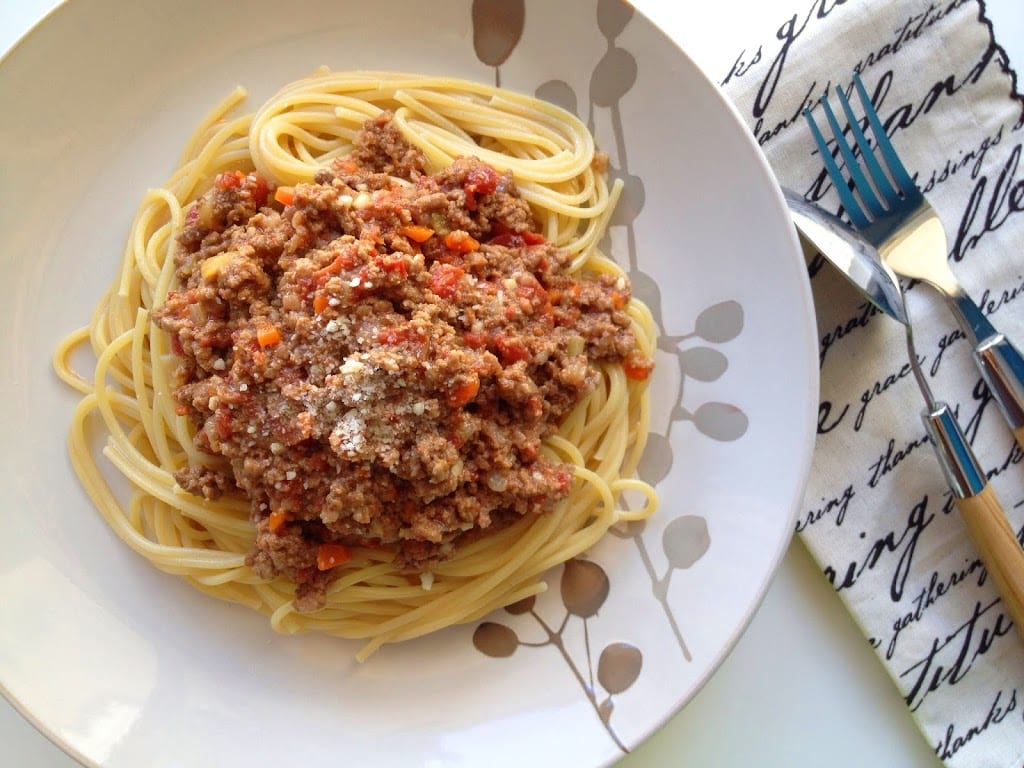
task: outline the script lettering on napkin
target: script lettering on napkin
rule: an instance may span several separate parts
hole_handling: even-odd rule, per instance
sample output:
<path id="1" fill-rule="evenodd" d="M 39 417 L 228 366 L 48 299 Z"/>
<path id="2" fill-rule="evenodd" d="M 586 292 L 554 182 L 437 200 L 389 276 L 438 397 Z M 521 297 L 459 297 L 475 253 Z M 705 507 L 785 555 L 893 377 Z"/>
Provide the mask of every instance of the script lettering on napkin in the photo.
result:
<path id="1" fill-rule="evenodd" d="M 945 760 L 952 757 L 976 737 L 984 733 L 990 726 L 1001 724 L 1009 715 L 1017 711 L 1017 689 L 1013 688 L 1008 691 L 998 690 L 982 722 L 960 727 L 954 723 L 948 724 L 944 737 L 940 740 L 936 749 L 936 753 L 941 759 Z"/>
<path id="2" fill-rule="evenodd" d="M 908 361 L 903 329 L 869 304 L 816 254 L 807 254 L 818 322 L 821 386 L 814 467 L 796 529 L 839 594 L 852 609 L 941 759 L 958 768 L 1017 765 L 1024 744 L 1019 691 L 1024 691 L 1024 645 L 1015 632 L 968 537 L 921 420 L 923 401 Z M 838 85 L 851 95 L 852 72 L 859 72 L 902 160 L 946 225 L 951 266 L 981 307 L 1011 337 L 1024 340 L 1024 215 L 1024 107 L 978 0 L 819 0 L 795 2 L 760 44 L 744 46 L 722 81 L 782 183 L 841 216 L 844 212 L 801 114 Z M 919 362 L 937 395 L 950 404 L 1017 530 L 1024 530 L 1024 459 L 970 357 L 972 350 L 937 291 L 924 284 L 906 280 L 908 310 L 914 322 Z"/>

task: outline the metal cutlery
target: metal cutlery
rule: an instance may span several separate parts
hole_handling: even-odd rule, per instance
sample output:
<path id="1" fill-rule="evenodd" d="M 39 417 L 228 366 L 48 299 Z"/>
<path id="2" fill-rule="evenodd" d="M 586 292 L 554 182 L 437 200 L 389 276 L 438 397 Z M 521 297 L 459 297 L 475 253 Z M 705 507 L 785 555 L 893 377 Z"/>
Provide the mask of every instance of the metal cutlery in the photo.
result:
<path id="1" fill-rule="evenodd" d="M 974 349 L 973 357 L 1019 445 L 1024 449 L 1024 356 L 1003 334 L 997 331 L 957 281 L 948 266 L 946 234 L 938 215 L 918 188 L 898 157 L 859 76 L 854 75 L 854 84 L 875 140 L 872 147 L 845 94 L 837 87 L 836 92 L 848 122 L 856 147 L 847 141 L 826 96 L 821 100 L 825 115 L 843 158 L 848 177 L 844 176 L 808 109 L 805 113 L 829 174 L 853 225 L 877 248 L 882 260 L 898 274 L 930 284 L 945 296 L 962 330 Z M 885 172 L 880 161 L 884 161 L 890 173 Z"/>
<path id="2" fill-rule="evenodd" d="M 894 319 L 905 324 L 907 320 L 905 305 L 898 282 L 889 270 L 885 268 L 878 256 L 875 247 L 860 234 L 835 216 L 807 201 L 793 190 L 783 187 L 782 191 L 792 219 L 800 235 L 821 253 L 849 280 L 858 288 L 871 303 Z"/>
<path id="3" fill-rule="evenodd" d="M 919 363 L 901 284 L 889 266 L 883 263 L 876 248 L 863 235 L 824 210 L 807 202 L 790 190 L 782 189 L 792 218 L 800 234 L 827 258 L 878 308 L 904 326 L 909 361 L 925 403 L 921 416 L 932 442 L 947 482 L 956 497 L 956 503 L 970 535 L 1020 635 L 1024 638 L 1024 552 L 992 487 L 989 483 L 952 411 L 946 403 L 936 400 Z"/>

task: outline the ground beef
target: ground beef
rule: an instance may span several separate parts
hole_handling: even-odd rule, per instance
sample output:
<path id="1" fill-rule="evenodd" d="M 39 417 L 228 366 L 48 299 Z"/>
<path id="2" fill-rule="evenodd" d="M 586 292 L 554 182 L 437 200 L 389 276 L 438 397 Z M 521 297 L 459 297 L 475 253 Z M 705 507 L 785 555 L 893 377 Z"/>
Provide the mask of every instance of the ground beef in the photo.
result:
<path id="1" fill-rule="evenodd" d="M 652 364 L 639 352 L 623 308 L 630 295 L 626 280 L 609 276 L 573 277 L 566 273 L 569 255 L 537 235 L 529 206 L 519 196 L 513 179 L 474 158 L 461 158 L 438 174 L 427 174 L 423 156 L 405 141 L 386 114 L 366 124 L 351 153 L 316 175 L 315 182 L 271 191 L 257 173 L 224 173 L 189 210 L 176 257 L 178 286 L 152 314 L 179 356 L 177 407 L 197 425 L 195 444 L 213 457 L 208 466 L 185 468 L 176 478 L 183 489 L 208 498 L 241 491 L 251 502 L 258 535 L 248 562 L 262 578 L 283 574 L 299 585 L 299 609 L 316 609 L 346 546 L 393 549 L 400 565 L 414 572 L 450 555 L 453 547 L 527 516 L 545 513 L 570 490 L 571 472 L 539 455 L 541 443 L 594 386 L 599 361 L 625 361 L 628 376 L 646 379 Z"/>

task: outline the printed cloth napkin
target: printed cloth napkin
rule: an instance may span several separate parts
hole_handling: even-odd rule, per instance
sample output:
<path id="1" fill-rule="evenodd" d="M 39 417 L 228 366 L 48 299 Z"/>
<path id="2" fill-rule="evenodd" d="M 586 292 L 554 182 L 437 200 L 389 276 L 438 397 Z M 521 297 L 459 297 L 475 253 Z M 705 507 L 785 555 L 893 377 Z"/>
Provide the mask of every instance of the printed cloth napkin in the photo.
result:
<path id="1" fill-rule="evenodd" d="M 1019 768 L 1024 762 L 1024 642 L 1005 613 L 956 510 L 920 418 L 923 401 L 908 365 L 902 327 L 872 308 L 819 254 L 808 253 L 820 343 L 821 393 L 815 459 L 796 530 L 862 628 L 940 760 L 957 768 Z M 756 136 L 780 182 L 836 213 L 841 209 L 801 112 L 828 90 L 849 89 L 853 71 L 860 72 L 903 161 L 941 217 L 946 229 L 951 269 L 998 329 L 1024 348 L 1024 100 L 1017 91 L 1017 81 L 979 0 L 793 0 L 792 16 L 780 18 L 777 30 L 741 51 L 721 83 Z M 1024 540 L 1024 467 L 1021 453 L 973 364 L 970 347 L 937 291 L 915 282 L 906 295 L 923 367 L 937 396 L 954 408 L 1018 535 Z"/>

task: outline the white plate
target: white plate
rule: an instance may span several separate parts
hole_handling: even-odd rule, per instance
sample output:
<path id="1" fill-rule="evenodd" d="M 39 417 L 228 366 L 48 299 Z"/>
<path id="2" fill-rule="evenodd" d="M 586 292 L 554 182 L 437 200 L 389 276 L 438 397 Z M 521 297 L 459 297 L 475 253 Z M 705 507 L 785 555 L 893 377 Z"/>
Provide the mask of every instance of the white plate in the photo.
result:
<path id="1" fill-rule="evenodd" d="M 606 766 L 637 745 L 694 694 L 726 655 L 754 612 L 790 538 L 812 450 L 817 393 L 814 320 L 803 261 L 770 172 L 744 127 L 718 91 L 669 40 L 619 0 L 528 3 L 521 35 L 514 24 L 476 37 L 487 2 L 270 2 L 228 3 L 73 0 L 44 22 L 0 64 L 0 303 L 7 319 L 0 340 L 0 425 L 0 497 L 5 498 L 0 546 L 0 681 L 5 695 L 47 735 L 83 762 L 108 766 L 299 764 L 307 759 L 361 765 Z M 474 624 L 383 650 L 361 666 L 351 660 L 355 646 L 329 637 L 277 637 L 260 615 L 212 600 L 147 565 L 119 542 L 96 514 L 70 471 L 63 442 L 75 399 L 50 372 L 49 355 L 62 334 L 82 324 L 113 273 L 134 208 L 146 187 L 164 181 L 193 125 L 235 84 L 248 86 L 251 105 L 322 63 L 337 69 L 390 69 L 466 76 L 573 104 L 629 183 L 611 232 L 612 254 L 633 269 L 638 294 L 654 306 L 663 332 L 653 385 L 655 434 L 643 470 L 657 485 L 664 506 L 647 524 L 608 538 L 589 556 L 611 582 L 597 615 L 569 614 L 558 589 L 562 568 L 530 614 L 492 616 L 519 639 L 511 656 L 496 659 L 477 649 Z"/>

